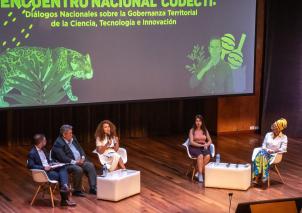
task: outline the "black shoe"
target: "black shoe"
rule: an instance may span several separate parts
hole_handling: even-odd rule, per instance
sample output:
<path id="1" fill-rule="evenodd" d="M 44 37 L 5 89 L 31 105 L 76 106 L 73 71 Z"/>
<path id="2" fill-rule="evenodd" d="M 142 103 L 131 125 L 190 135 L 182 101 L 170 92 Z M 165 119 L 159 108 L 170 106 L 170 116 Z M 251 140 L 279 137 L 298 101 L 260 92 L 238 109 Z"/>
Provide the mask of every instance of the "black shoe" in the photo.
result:
<path id="1" fill-rule="evenodd" d="M 61 206 L 76 206 L 76 203 L 72 201 L 71 201 L 68 199 L 69 195 L 69 193 L 65 191 L 65 192 L 61 190 L 60 192 L 61 198 Z"/>
<path id="2" fill-rule="evenodd" d="M 96 195 L 97 194 L 96 189 L 90 189 L 89 191 L 89 195 L 90 194 Z"/>
<path id="3" fill-rule="evenodd" d="M 260 184 L 259 181 L 255 180 L 252 180 L 252 186 L 254 187 L 258 187 L 262 184 Z"/>
<path id="4" fill-rule="evenodd" d="M 74 191 L 73 194 L 75 196 L 81 197 L 85 197 L 85 194 L 81 191 Z"/>
<path id="5" fill-rule="evenodd" d="M 262 190 L 266 190 L 268 187 L 268 182 L 267 181 L 263 181 L 261 186 Z"/>
<path id="6" fill-rule="evenodd" d="M 70 206 L 71 207 L 76 206 L 76 204 L 74 201 L 66 200 L 62 201 L 64 200 L 61 201 L 61 206 Z"/>
<path id="7" fill-rule="evenodd" d="M 67 187 L 63 187 L 65 186 L 61 187 L 60 191 L 63 192 L 70 192 L 70 189 Z"/>

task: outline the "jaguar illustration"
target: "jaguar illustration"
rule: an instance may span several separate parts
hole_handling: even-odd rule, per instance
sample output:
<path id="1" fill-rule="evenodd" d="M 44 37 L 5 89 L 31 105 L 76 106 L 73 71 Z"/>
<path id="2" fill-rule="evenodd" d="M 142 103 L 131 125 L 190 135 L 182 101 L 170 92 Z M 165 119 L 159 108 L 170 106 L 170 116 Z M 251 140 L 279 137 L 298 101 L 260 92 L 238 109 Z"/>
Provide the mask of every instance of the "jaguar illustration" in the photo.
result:
<path id="1" fill-rule="evenodd" d="M 30 47 L 18 47 L 7 50 L 0 55 L 0 107 L 7 107 L 11 105 L 3 98 L 12 98 L 19 103 L 25 104 L 54 104 L 60 101 L 63 97 L 67 96 L 68 100 L 74 102 L 78 101 L 78 97 L 72 93 L 72 79 L 82 79 L 84 80 L 93 78 L 93 70 L 89 54 L 85 55 L 73 50 L 62 47 L 51 49 L 52 48 Z"/>

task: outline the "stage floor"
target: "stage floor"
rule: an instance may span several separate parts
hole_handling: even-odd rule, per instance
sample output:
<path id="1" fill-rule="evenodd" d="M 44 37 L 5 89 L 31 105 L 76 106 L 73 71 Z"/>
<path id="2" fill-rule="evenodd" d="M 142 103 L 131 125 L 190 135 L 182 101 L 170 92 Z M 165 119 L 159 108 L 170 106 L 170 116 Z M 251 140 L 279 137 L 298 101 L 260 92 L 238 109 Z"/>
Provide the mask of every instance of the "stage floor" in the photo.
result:
<path id="1" fill-rule="evenodd" d="M 189 177 L 184 176 L 190 162 L 182 145 L 185 137 L 181 136 L 169 137 L 144 138 L 136 139 L 122 139 L 121 146 L 126 148 L 128 152 L 128 168 L 141 171 L 141 193 L 137 195 L 118 202 L 112 202 L 97 200 L 96 196 L 88 195 L 84 198 L 72 197 L 77 203 L 76 207 L 63 208 L 59 207 L 59 197 L 56 193 L 56 205 L 55 212 L 178 212 L 228 212 L 229 204 L 228 192 L 233 192 L 231 212 L 235 211 L 238 203 L 243 202 L 295 197 L 302 197 L 302 160 L 301 156 L 302 150 L 302 139 L 290 139 L 288 145 L 288 153 L 284 157 L 280 171 L 284 178 L 286 184 L 282 184 L 280 179 L 275 173 L 271 173 L 271 187 L 265 191 L 259 188 L 251 188 L 245 191 L 205 188 L 202 184 L 191 182 Z M 32 208 L 29 204 L 36 188 L 31 178 L 31 174 L 26 167 L 26 159 L 29 146 L 0 147 L 0 212 L 53 212 L 49 199 L 43 199 L 39 195 L 35 204 Z M 260 135 L 252 134 L 234 134 L 225 136 L 213 137 L 214 142 L 223 162 L 242 163 L 249 163 L 253 148 L 261 145 L 262 139 Z M 94 148 L 94 144 L 90 143 L 83 147 L 91 160 L 98 166 L 98 159 L 91 152 Z M 88 189 L 87 180 L 85 176 L 84 184 Z"/>

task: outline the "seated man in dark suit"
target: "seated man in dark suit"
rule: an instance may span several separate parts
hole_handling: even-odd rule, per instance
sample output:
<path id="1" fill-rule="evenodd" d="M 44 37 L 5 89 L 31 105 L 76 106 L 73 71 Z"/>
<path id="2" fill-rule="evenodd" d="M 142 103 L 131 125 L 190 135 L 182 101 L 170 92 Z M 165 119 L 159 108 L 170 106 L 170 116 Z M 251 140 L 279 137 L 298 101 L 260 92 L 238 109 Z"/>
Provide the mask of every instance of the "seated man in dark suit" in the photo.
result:
<path id="1" fill-rule="evenodd" d="M 84 196 L 84 194 L 81 190 L 83 173 L 85 173 L 88 177 L 90 188 L 89 194 L 96 194 L 96 171 L 94 165 L 86 159 L 84 151 L 80 145 L 77 140 L 73 135 L 72 126 L 68 125 L 63 125 L 60 129 L 60 136 L 56 140 L 52 148 L 53 158 L 58 161 L 62 163 L 68 163 L 67 168 L 68 172 L 73 172 L 73 178 L 74 190 L 73 194 L 76 196 Z"/>
<path id="2" fill-rule="evenodd" d="M 65 166 L 58 167 L 54 169 L 51 168 L 50 163 L 49 154 L 44 148 L 47 142 L 45 136 L 42 134 L 36 134 L 34 137 L 34 146 L 30 151 L 28 155 L 28 165 L 27 165 L 29 169 L 36 169 L 45 170 L 46 173 L 50 180 L 55 180 L 59 181 L 60 185 L 61 203 L 62 206 L 75 206 L 76 204 L 72 201 L 68 200 L 68 175 L 67 170 Z"/>

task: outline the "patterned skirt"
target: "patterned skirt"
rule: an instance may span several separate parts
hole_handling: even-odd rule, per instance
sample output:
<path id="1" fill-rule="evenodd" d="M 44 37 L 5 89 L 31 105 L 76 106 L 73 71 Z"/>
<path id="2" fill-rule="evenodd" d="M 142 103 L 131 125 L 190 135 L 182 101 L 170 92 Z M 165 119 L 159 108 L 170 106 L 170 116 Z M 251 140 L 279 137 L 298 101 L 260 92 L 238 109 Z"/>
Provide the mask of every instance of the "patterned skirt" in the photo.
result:
<path id="1" fill-rule="evenodd" d="M 262 175 L 262 181 L 266 181 L 268 179 L 269 173 L 270 164 L 269 163 L 272 156 L 273 155 L 269 154 L 266 150 L 261 149 L 257 154 L 253 162 L 252 163 L 252 178 L 254 178 L 257 176 Z"/>

